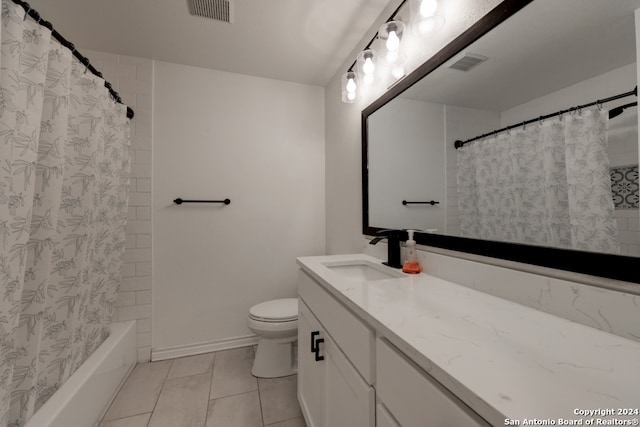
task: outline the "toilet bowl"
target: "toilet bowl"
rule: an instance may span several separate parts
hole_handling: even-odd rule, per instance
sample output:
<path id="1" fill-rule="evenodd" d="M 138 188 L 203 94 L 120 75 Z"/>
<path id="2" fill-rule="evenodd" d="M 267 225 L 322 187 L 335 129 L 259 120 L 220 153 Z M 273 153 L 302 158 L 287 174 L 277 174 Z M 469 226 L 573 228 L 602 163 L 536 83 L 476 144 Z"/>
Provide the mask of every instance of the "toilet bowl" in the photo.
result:
<path id="1" fill-rule="evenodd" d="M 297 373 L 297 338 L 298 316 L 298 298 L 288 298 L 268 301 L 251 307 L 247 323 L 250 330 L 260 337 L 251 373 L 258 378 L 271 378 L 291 375 Z"/>

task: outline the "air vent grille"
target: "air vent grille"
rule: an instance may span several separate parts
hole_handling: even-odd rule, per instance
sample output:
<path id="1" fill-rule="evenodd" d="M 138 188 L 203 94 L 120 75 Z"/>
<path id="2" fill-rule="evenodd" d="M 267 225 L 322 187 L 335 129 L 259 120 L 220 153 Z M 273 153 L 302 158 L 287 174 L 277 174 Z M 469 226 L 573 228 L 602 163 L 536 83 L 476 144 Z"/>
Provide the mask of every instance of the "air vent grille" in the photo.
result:
<path id="1" fill-rule="evenodd" d="M 233 4 L 231 0 L 188 0 L 189 8 L 191 15 L 198 16 L 230 23 L 232 23 Z"/>
<path id="2" fill-rule="evenodd" d="M 458 70 L 463 71 L 468 71 L 473 68 L 477 66 L 488 59 L 488 57 L 480 55 L 468 53 L 465 53 L 462 58 L 461 58 L 449 66 L 449 68 Z"/>

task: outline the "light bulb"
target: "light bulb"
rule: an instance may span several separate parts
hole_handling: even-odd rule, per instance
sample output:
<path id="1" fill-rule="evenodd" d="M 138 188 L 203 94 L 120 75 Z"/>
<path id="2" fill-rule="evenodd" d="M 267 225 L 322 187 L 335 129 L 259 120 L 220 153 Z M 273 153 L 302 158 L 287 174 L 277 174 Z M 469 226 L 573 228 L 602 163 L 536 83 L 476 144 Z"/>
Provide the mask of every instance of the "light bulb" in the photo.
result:
<path id="1" fill-rule="evenodd" d="M 420 22 L 419 26 L 419 30 L 420 34 L 426 34 L 432 33 L 435 27 L 435 23 L 434 20 L 427 19 Z"/>
<path id="2" fill-rule="evenodd" d="M 348 78 L 348 80 L 346 86 L 346 90 L 349 94 L 353 94 L 355 98 L 355 94 L 357 87 L 357 86 L 353 78 Z"/>
<path id="3" fill-rule="evenodd" d="M 433 16 L 438 6 L 437 1 L 438 0 L 422 0 L 421 4 L 420 5 L 420 14 L 424 17 Z"/>
<path id="4" fill-rule="evenodd" d="M 397 79 L 398 79 L 404 75 L 405 73 L 403 64 L 395 64 L 392 68 L 391 72 L 393 77 L 394 77 Z"/>
<path id="5" fill-rule="evenodd" d="M 372 74 L 375 70 L 375 66 L 371 57 L 367 57 L 364 62 L 363 67 L 363 72 L 368 75 Z"/>
<path id="6" fill-rule="evenodd" d="M 443 17 L 438 15 L 434 15 L 421 20 L 418 23 L 415 32 L 421 36 L 427 35 L 435 32 L 440 29 L 444 25 L 445 21 Z"/>
<path id="7" fill-rule="evenodd" d="M 348 100 L 350 101 L 354 101 L 356 98 L 356 97 L 355 88 L 353 92 L 348 91 L 346 95 Z"/>
<path id="8" fill-rule="evenodd" d="M 386 42 L 386 46 L 388 51 L 397 51 L 399 47 L 400 41 L 400 40 L 395 31 L 390 31 Z"/>

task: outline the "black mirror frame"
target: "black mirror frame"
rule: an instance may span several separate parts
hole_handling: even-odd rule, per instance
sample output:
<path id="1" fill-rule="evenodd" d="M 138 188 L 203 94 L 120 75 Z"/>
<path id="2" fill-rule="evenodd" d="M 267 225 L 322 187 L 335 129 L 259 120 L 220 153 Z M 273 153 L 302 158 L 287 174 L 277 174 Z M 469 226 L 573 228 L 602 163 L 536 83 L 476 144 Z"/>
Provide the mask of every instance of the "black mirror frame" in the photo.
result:
<path id="1" fill-rule="evenodd" d="M 467 238 L 425 233 L 416 233 L 415 239 L 418 244 L 483 256 L 606 278 L 636 283 L 640 283 L 640 258 L 628 256 L 544 247 Z M 374 236 L 383 229 L 369 225 L 367 136 L 367 120 L 370 115 L 484 35 L 534 0 L 505 0 L 486 15 L 362 111 L 361 119 L 362 139 L 362 192 L 363 234 Z M 404 232 L 401 240 L 406 240 L 407 236 Z"/>

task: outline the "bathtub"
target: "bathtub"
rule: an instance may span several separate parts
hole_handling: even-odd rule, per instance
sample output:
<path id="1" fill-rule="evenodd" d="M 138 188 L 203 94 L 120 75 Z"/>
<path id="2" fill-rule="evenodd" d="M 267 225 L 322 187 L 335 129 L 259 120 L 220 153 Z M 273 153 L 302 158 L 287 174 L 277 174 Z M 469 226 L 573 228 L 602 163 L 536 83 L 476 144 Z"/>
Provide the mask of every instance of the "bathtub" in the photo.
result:
<path id="1" fill-rule="evenodd" d="M 90 427 L 95 426 L 108 408 L 121 386 L 135 365 L 137 360 L 136 339 L 136 321 L 128 321 L 111 324 L 109 337 L 101 345 L 43 406 L 39 409 L 27 423 L 24 427 Z"/>

